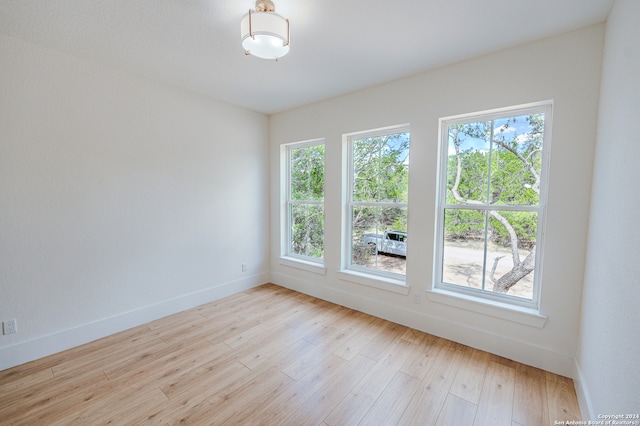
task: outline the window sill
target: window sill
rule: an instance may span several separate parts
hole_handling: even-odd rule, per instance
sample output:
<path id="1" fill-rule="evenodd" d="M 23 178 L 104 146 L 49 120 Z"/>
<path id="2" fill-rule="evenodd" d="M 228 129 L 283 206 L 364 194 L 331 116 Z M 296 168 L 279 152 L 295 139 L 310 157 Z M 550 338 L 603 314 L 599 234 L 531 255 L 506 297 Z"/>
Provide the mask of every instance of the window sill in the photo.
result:
<path id="1" fill-rule="evenodd" d="M 439 289 L 432 290 L 427 290 L 427 296 L 430 301 L 440 303 L 478 313 L 538 328 L 543 328 L 548 318 L 534 309 L 516 306 L 499 302 L 461 294 Z"/>
<path id="2" fill-rule="evenodd" d="M 341 280 L 352 282 L 358 284 L 380 289 L 399 294 L 408 295 L 410 288 L 404 281 L 391 278 L 375 276 L 373 275 L 350 270 L 339 270 L 338 274 Z"/>
<path id="3" fill-rule="evenodd" d="M 278 260 L 280 264 L 286 266 L 322 275 L 326 275 L 326 269 L 323 264 L 308 261 L 291 257 L 279 257 Z"/>

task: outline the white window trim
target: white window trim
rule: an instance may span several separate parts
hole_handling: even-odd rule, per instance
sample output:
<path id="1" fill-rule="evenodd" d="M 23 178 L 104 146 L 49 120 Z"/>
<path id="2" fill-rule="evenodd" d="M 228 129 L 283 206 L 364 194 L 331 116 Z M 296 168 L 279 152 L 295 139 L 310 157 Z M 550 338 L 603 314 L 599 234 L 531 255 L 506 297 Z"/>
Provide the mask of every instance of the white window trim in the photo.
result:
<path id="1" fill-rule="evenodd" d="M 282 265 L 323 275 L 327 272 L 324 266 L 324 258 L 317 258 L 290 253 L 291 223 L 289 204 L 292 203 L 291 196 L 291 149 L 302 148 L 321 145 L 325 145 L 325 138 L 318 138 L 309 140 L 284 144 L 281 145 L 280 189 L 281 199 L 281 211 L 280 215 L 281 221 L 280 255 L 278 261 Z M 324 201 L 314 201 L 304 202 L 304 204 L 326 205 Z"/>
<path id="2" fill-rule="evenodd" d="M 434 242 L 434 264 L 432 285 L 428 288 L 427 293 L 430 300 L 538 327 L 543 327 L 547 318 L 540 314 L 540 301 L 543 257 L 542 250 L 544 243 L 548 190 L 549 161 L 550 157 L 553 101 L 542 101 L 533 103 L 441 118 L 439 124 L 438 163 L 437 175 L 436 230 Z M 539 214 L 536 242 L 536 258 L 533 293 L 531 300 L 451 284 L 443 283 L 442 278 L 443 251 L 440 246 L 444 236 L 444 216 L 442 212 L 446 205 L 446 171 L 448 147 L 448 132 L 447 128 L 451 125 L 488 120 L 510 116 L 525 115 L 536 112 L 545 112 L 545 125 L 542 156 L 541 191 L 539 205 L 531 210 Z M 507 206 L 499 206 L 501 210 L 524 210 Z"/>
<path id="3" fill-rule="evenodd" d="M 286 256 L 282 256 L 277 259 L 281 265 L 302 270 L 322 275 L 326 275 L 326 268 L 321 264 L 317 262 L 309 261 L 305 259 L 296 257 Z"/>
<path id="4" fill-rule="evenodd" d="M 461 293 L 443 290 L 435 288 L 427 291 L 427 297 L 430 301 L 489 316 L 506 320 L 513 322 L 538 328 L 544 328 L 548 317 L 542 314 L 535 308 L 528 308 L 502 302 L 474 296 L 469 296 Z"/>
<path id="5" fill-rule="evenodd" d="M 406 283 L 406 281 L 394 279 L 393 277 L 386 277 L 379 275 L 374 275 L 366 271 L 350 269 L 343 269 L 338 271 L 338 275 L 341 280 L 387 291 L 399 294 L 408 295 L 410 291 L 410 287 Z"/>
<path id="6" fill-rule="evenodd" d="M 354 138 L 362 138 L 373 137 L 395 133 L 410 133 L 410 123 L 363 131 L 343 134 L 343 202 L 342 257 L 342 265 L 338 273 L 341 280 L 402 294 L 408 294 L 410 289 L 406 282 L 406 275 L 370 269 L 351 264 L 352 251 L 351 196 L 353 192 L 353 152 L 350 141 Z M 408 203 L 390 203 L 394 205 L 401 205 L 408 209 Z M 376 203 L 377 205 L 386 203 Z"/>

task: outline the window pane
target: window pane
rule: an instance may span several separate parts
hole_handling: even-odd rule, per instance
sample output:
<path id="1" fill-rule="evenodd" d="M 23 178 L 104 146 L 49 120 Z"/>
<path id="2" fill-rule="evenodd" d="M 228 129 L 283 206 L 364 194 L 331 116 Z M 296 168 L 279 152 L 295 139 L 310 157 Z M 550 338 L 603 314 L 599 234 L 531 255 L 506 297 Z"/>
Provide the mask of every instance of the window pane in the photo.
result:
<path id="1" fill-rule="evenodd" d="M 380 163 L 379 180 L 380 184 L 379 201 L 386 202 L 408 202 L 408 179 L 409 157 L 409 133 L 400 133 L 383 137 L 380 154 Z"/>
<path id="2" fill-rule="evenodd" d="M 352 210 L 352 255 L 351 264 L 381 271 L 402 274 L 406 274 L 407 235 L 406 231 L 407 217 L 407 208 L 386 208 L 366 206 L 355 206 Z"/>
<path id="3" fill-rule="evenodd" d="M 352 265 L 357 265 L 377 268 L 377 259 L 375 247 L 375 242 L 365 241 L 364 234 L 378 234 L 378 228 L 377 207 L 372 207 L 354 206 L 352 210 L 352 240 L 351 261 Z"/>
<path id="4" fill-rule="evenodd" d="M 354 140 L 352 145 L 353 163 L 353 200 L 359 202 L 407 202 L 408 198 L 409 137 L 409 132 Z"/>
<path id="5" fill-rule="evenodd" d="M 312 200 L 316 201 L 323 200 L 324 195 L 324 145 L 318 145 L 291 149 L 291 200 Z"/>
<path id="6" fill-rule="evenodd" d="M 539 192 L 542 156 L 544 113 L 538 113 L 462 124 L 449 127 L 447 174 L 447 204 L 474 203 L 522 205 L 537 205 L 539 201 Z"/>
<path id="7" fill-rule="evenodd" d="M 472 201 L 486 203 L 488 191 L 490 150 L 491 146 L 489 135 L 490 122 L 477 122 L 467 124 L 452 126 L 448 129 L 447 191 L 446 202 L 450 204 L 468 203 Z"/>
<path id="8" fill-rule="evenodd" d="M 493 121 L 493 130 L 491 164 L 491 183 L 489 203 L 494 204 L 525 205 L 539 205 L 539 190 L 541 170 L 544 114 L 532 114 L 498 119 Z"/>
<path id="9" fill-rule="evenodd" d="M 533 289 L 536 239 L 538 216 L 537 212 L 468 210 L 458 209 L 445 209 L 445 229 L 443 247 L 443 282 L 468 287 L 530 299 L 533 299 Z M 485 218 L 487 225 L 487 231 L 485 235 Z"/>
<path id="10" fill-rule="evenodd" d="M 290 252 L 293 254 L 319 258 L 323 257 L 324 214 L 323 205 L 292 204 L 290 209 L 291 225 L 291 231 Z"/>
<path id="11" fill-rule="evenodd" d="M 367 138 L 353 141 L 353 201 L 374 202 L 378 201 L 379 182 L 378 173 L 380 162 L 379 154 L 380 150 L 380 142 L 379 138 Z"/>
<path id="12" fill-rule="evenodd" d="M 445 209 L 445 227 L 442 278 L 443 282 L 479 289 L 483 288 L 484 253 L 485 237 L 484 232 L 485 212 L 477 210 Z"/>
<path id="13" fill-rule="evenodd" d="M 507 211 L 491 211 L 489 217 L 487 255 L 485 286 L 487 290 L 530 299 L 533 297 L 533 289 L 535 258 L 535 252 L 538 216 L 537 212 Z"/>

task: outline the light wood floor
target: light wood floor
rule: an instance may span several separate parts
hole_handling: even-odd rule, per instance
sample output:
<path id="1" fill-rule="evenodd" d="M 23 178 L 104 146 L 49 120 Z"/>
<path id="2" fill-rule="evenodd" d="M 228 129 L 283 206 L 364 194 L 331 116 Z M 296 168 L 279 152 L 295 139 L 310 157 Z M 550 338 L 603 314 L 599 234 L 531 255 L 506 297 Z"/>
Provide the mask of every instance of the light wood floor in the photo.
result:
<path id="1" fill-rule="evenodd" d="M 0 372 L 0 425 L 194 424 L 335 425 L 389 425 L 402 424 L 458 426 L 475 425 L 541 426 L 553 424 L 554 420 L 581 419 L 572 380 L 270 284 L 266 285 L 39 360 Z"/>

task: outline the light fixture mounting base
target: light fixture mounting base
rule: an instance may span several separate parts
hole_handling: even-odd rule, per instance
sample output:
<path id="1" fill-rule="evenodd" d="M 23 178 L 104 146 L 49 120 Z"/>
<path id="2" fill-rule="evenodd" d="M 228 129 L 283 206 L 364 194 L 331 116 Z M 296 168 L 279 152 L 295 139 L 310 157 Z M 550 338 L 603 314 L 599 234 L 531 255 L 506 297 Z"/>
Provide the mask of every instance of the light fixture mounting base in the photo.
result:
<path id="1" fill-rule="evenodd" d="M 275 7 L 274 3 L 270 0 L 258 0 L 256 1 L 255 10 L 258 12 L 275 12 Z"/>

